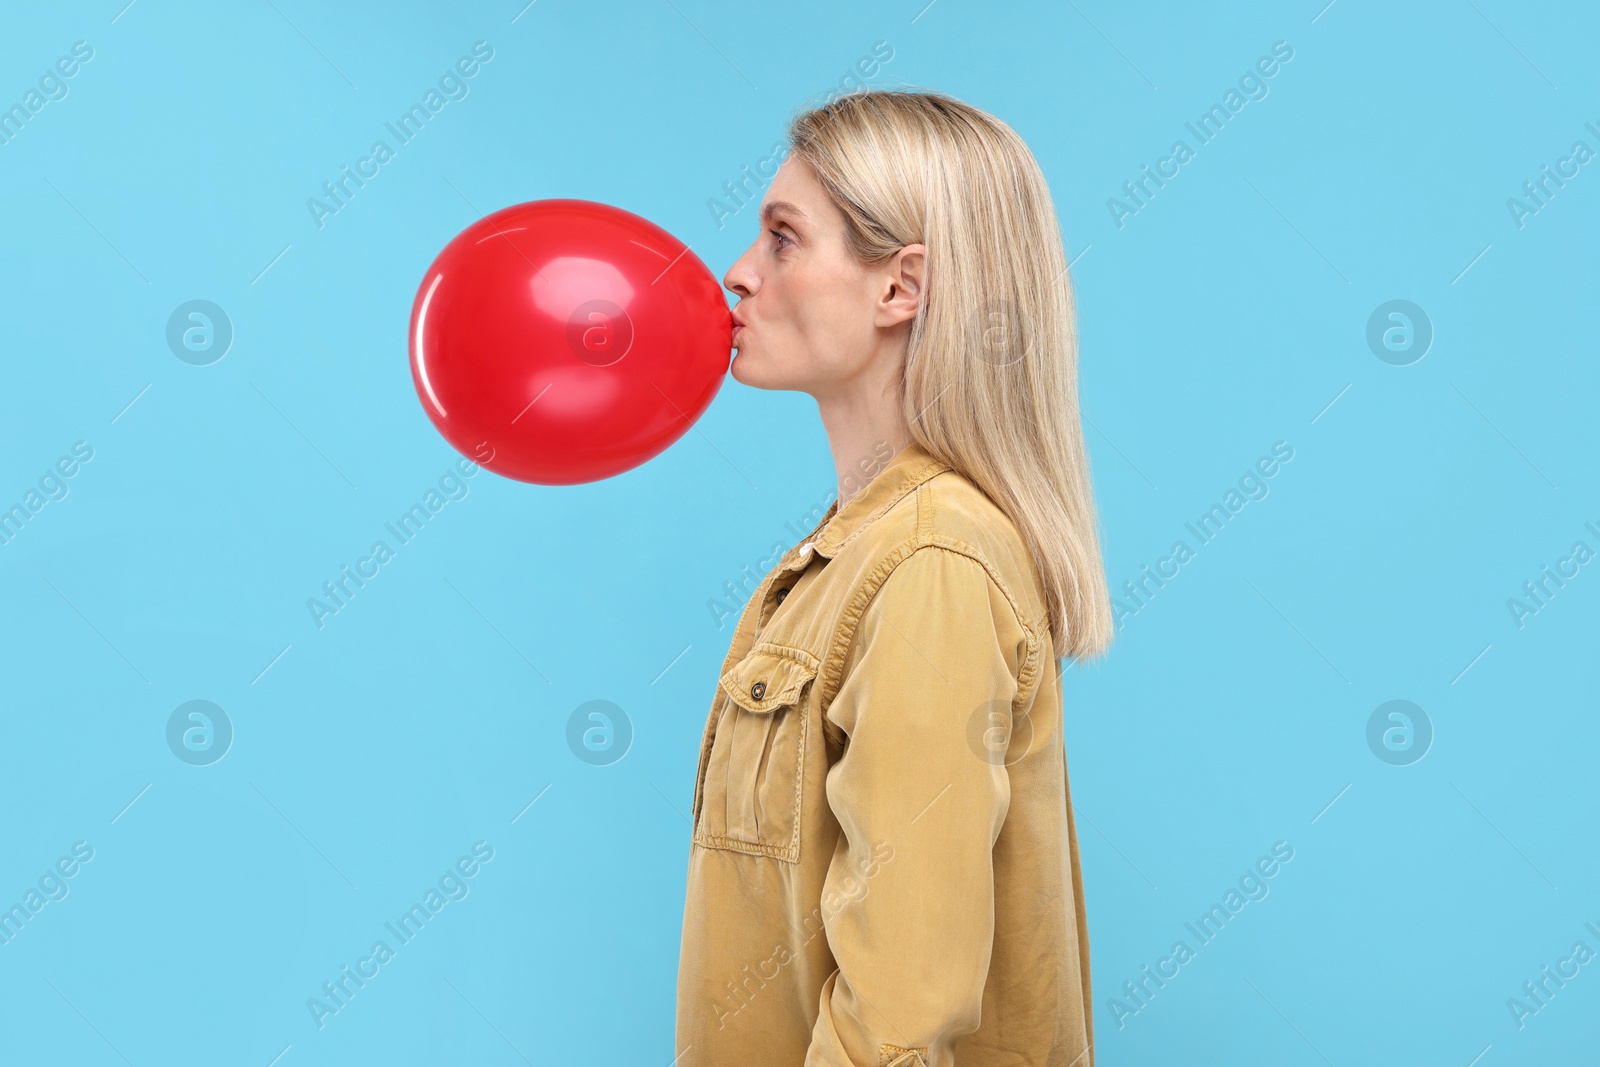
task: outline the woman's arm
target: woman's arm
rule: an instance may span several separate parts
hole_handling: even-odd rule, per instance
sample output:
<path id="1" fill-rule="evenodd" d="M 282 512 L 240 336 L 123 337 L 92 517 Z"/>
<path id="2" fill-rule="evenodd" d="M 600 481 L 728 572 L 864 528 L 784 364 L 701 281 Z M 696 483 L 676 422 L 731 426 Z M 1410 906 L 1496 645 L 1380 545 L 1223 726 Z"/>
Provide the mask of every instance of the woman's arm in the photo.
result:
<path id="1" fill-rule="evenodd" d="M 980 561 L 952 549 L 932 545 L 917 550 L 893 571 L 863 615 L 841 687 L 826 715 L 848 738 L 843 755 L 827 774 L 826 797 L 842 829 L 824 884 L 825 934 L 839 969 L 824 983 L 805 1067 L 951 1067 L 955 1040 L 977 1029 L 995 931 L 992 851 L 1009 808 L 1010 784 L 1003 757 L 986 746 L 985 730 L 1008 730 L 1020 664 L 1032 639 Z"/>

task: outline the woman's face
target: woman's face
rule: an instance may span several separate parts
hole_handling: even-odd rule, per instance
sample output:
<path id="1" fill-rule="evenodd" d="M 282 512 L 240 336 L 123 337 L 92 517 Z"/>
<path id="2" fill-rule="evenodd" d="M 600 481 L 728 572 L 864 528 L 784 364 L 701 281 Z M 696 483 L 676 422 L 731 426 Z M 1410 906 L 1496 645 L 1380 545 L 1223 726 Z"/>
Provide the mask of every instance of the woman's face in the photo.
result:
<path id="1" fill-rule="evenodd" d="M 739 350 L 729 371 L 737 382 L 758 388 L 805 391 L 821 399 L 853 379 L 874 354 L 878 339 L 875 313 L 881 277 L 858 264 L 845 249 L 845 218 L 828 198 L 808 162 L 793 154 L 782 164 L 762 201 L 759 236 L 724 276 L 724 287 L 741 298 L 732 312 L 737 323 L 732 344 Z"/>

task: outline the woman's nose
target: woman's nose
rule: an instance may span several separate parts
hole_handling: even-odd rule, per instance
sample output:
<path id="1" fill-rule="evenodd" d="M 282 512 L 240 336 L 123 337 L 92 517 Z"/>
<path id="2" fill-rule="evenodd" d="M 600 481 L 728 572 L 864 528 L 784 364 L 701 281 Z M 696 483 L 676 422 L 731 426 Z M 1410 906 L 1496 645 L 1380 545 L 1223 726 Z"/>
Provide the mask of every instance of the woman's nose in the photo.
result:
<path id="1" fill-rule="evenodd" d="M 724 275 L 723 284 L 726 289 L 742 298 L 753 295 L 759 287 L 759 282 L 749 264 L 749 256 L 748 252 L 738 259 Z"/>

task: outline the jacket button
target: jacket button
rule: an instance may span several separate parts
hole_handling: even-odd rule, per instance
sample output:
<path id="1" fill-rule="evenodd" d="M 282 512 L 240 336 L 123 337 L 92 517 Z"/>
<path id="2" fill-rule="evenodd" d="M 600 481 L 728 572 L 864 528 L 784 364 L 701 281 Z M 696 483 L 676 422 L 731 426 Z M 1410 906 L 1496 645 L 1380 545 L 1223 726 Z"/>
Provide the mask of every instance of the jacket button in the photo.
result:
<path id="1" fill-rule="evenodd" d="M 752 698 L 758 701 L 762 699 L 766 690 L 766 682 L 758 681 L 751 686 L 751 694 Z"/>
<path id="2" fill-rule="evenodd" d="M 781 604 L 788 593 L 788 587 L 783 587 L 778 590 L 776 594 L 776 603 Z"/>

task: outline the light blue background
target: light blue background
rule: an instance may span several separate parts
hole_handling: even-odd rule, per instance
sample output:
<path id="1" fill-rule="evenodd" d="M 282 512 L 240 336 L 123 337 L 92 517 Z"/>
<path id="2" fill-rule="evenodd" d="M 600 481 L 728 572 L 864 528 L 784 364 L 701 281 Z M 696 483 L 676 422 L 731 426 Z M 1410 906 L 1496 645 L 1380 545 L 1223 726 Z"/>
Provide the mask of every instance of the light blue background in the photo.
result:
<path id="1" fill-rule="evenodd" d="M 532 198 L 579 197 L 625 206 L 686 240 L 719 278 L 756 233 L 753 208 L 719 229 L 706 202 L 769 153 L 794 108 L 833 87 L 881 40 L 895 51 L 872 84 L 934 86 L 996 113 L 1027 139 L 1051 181 L 1080 311 L 1083 405 L 1112 587 L 1152 564 L 1278 440 L 1295 454 L 1215 540 L 1122 627 L 1106 661 L 1066 672 L 1067 740 L 1090 920 L 1099 1064 L 1565 1064 L 1591 1061 L 1600 1033 L 1600 962 L 1591 963 L 1519 1030 L 1505 1002 L 1600 924 L 1596 615 L 1600 563 L 1590 563 L 1520 629 L 1506 602 L 1600 524 L 1594 343 L 1600 163 L 1590 163 L 1520 229 L 1506 202 L 1600 123 L 1593 7 L 1484 0 L 1205 5 L 898 3 L 773 6 L 695 1 L 328 5 L 288 0 L 214 3 L 6 4 L 0 36 L 0 105 L 10 106 L 79 39 L 95 56 L 0 152 L 0 297 L 5 359 L 0 505 L 15 503 L 79 439 L 95 455 L 0 553 L 3 653 L 0 904 L 11 904 L 80 839 L 95 855 L 0 953 L 0 1060 L 83 1064 L 670 1064 L 674 990 L 697 746 L 727 639 L 706 605 L 832 493 L 834 470 L 810 399 L 727 383 L 697 427 L 649 464 L 597 485 L 539 488 L 481 473 L 321 631 L 305 603 L 440 479 L 456 457 L 426 420 L 407 371 L 406 328 L 415 288 L 436 251 L 481 213 Z M 495 58 L 321 230 L 304 204 L 480 39 Z M 1106 205 L 1278 40 L 1295 54 L 1228 126 L 1119 230 Z M 321 1030 L 305 1006 L 480 839 L 495 858 Z M 1278 840 L 1296 850 L 1269 888 L 1120 1029 L 1111 1003 Z M 194 768 L 167 749 L 166 719 L 191 698 L 217 702 L 237 732 L 221 762 Z M 219 303 L 236 330 L 225 359 L 191 367 L 166 347 L 167 316 L 191 298 Z M 592 698 L 624 707 L 636 736 L 620 763 L 588 766 L 565 743 L 567 715 Z M 1391 767 L 1367 748 L 1366 720 L 1390 698 L 1420 704 L 1437 734 L 1421 762 Z M 1367 317 L 1391 298 L 1419 303 L 1436 332 L 1423 360 L 1392 367 L 1366 346 Z"/>

